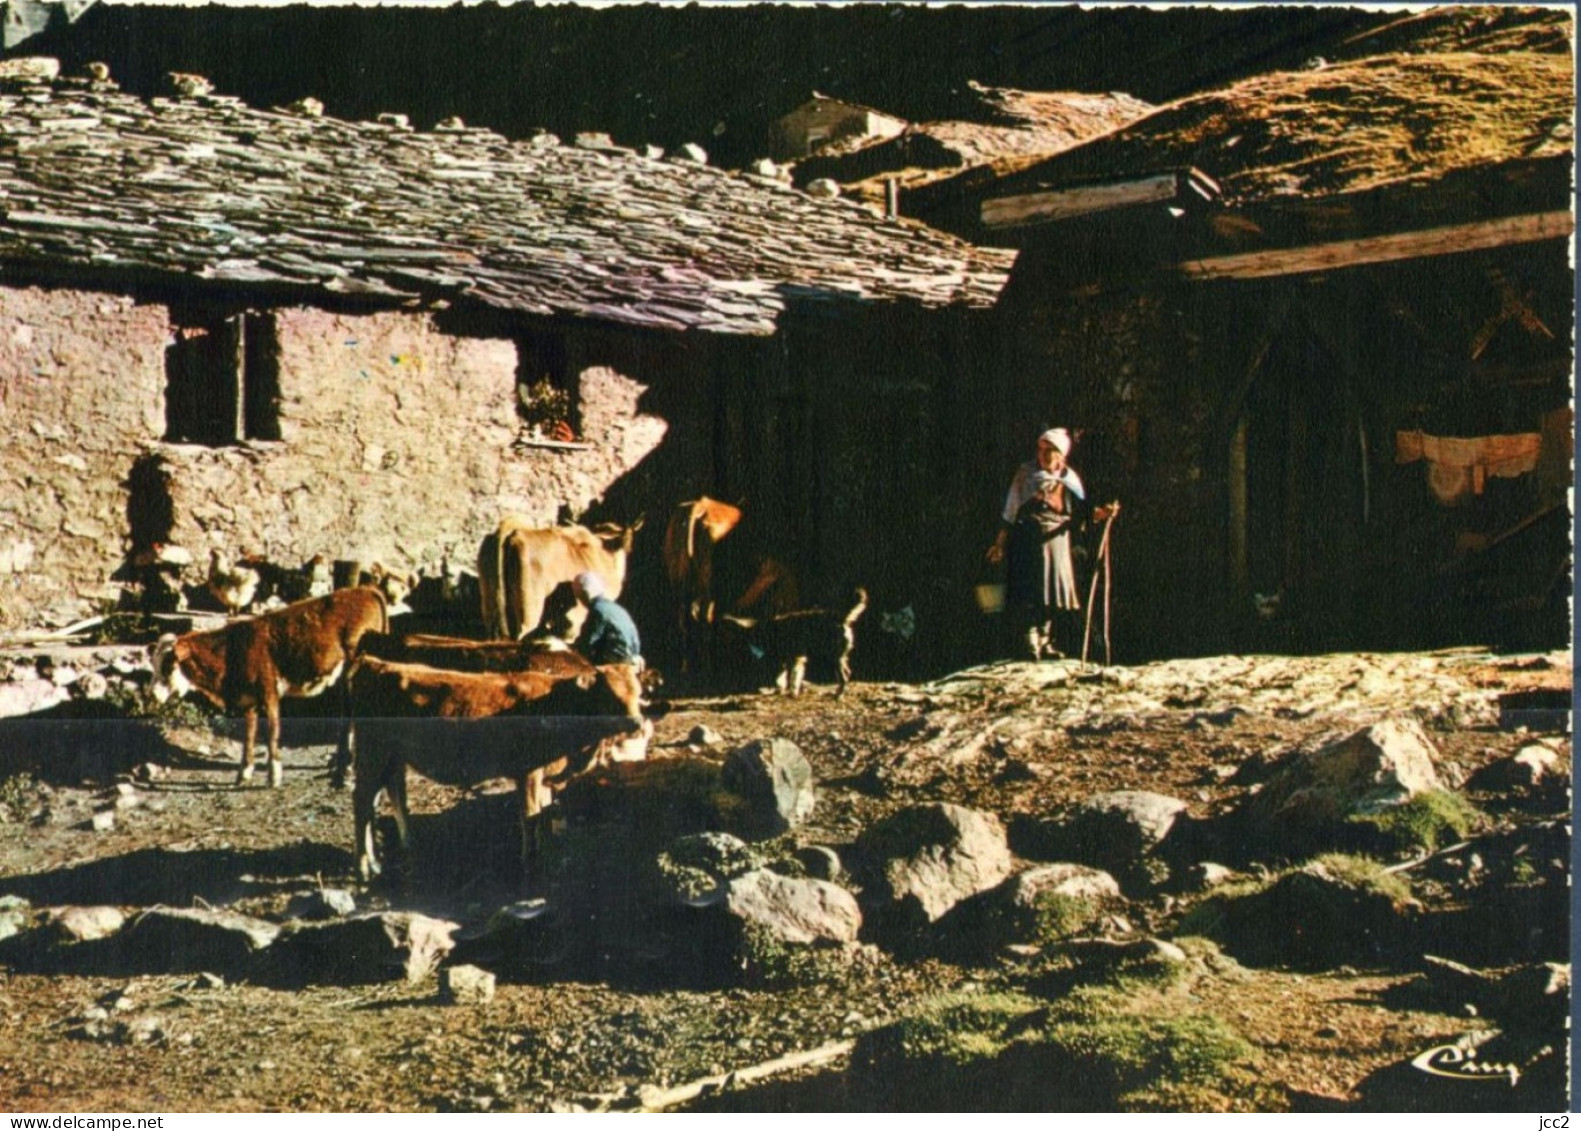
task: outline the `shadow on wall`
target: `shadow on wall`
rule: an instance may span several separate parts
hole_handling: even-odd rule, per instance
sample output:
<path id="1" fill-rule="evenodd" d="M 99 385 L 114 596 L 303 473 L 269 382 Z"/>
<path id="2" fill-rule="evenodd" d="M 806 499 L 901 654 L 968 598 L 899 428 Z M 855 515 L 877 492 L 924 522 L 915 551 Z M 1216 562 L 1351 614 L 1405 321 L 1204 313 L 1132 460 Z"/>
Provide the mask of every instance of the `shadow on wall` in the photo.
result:
<path id="1" fill-rule="evenodd" d="M 998 404 L 991 390 L 995 372 L 981 328 L 987 324 L 946 311 L 849 311 L 826 299 L 786 313 L 774 337 L 667 339 L 624 357 L 596 358 L 647 386 L 638 410 L 665 420 L 669 429 L 661 446 L 609 488 L 601 504 L 583 519 L 623 521 L 646 511 L 649 523 L 636 541 L 622 601 L 637 618 L 649 659 L 678 673 L 681 650 L 680 601 L 667 582 L 662 557 L 665 527 L 677 504 L 706 496 L 741 506 L 747 517 L 722 543 L 714 590 L 725 606 L 739 593 L 720 581 L 732 555 L 743 559 L 741 578 L 749 581 L 762 554 L 784 561 L 798 576 L 799 607 L 836 607 L 859 585 L 871 594 L 871 606 L 857 628 L 853 666 L 857 680 L 939 675 L 998 655 L 998 621 L 982 614 L 972 596 L 983 553 L 992 539 L 1009 467 L 999 468 L 981 442 Z"/>
<path id="2" fill-rule="evenodd" d="M 142 612 L 173 612 L 182 604 L 181 569 L 187 559 L 165 553 L 175 520 L 174 507 L 169 488 L 169 469 L 162 457 L 149 453 L 136 459 L 122 485 L 127 494 L 126 513 L 129 546 L 125 558 L 110 576 L 110 580 L 128 585 L 122 602 L 135 604 Z"/>
<path id="3" fill-rule="evenodd" d="M 134 463 L 123 486 L 127 491 L 127 519 L 133 554 L 167 541 L 174 524 L 174 507 L 169 488 L 169 471 L 161 455 L 150 454 L 139 457 Z"/>

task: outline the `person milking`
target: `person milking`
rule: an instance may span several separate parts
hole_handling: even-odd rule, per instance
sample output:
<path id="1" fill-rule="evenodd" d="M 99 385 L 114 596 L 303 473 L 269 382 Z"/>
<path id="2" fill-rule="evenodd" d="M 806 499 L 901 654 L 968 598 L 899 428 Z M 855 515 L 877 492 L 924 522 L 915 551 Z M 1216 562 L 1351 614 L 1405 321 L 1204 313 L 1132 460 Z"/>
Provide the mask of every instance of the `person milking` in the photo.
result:
<path id="1" fill-rule="evenodd" d="M 583 571 L 572 582 L 573 596 L 589 610 L 577 640 L 577 649 L 595 665 L 626 665 L 640 676 L 646 665 L 641 653 L 640 637 L 634 621 L 627 610 L 607 595 L 602 577 L 594 571 Z M 641 733 L 617 744 L 611 755 L 614 761 L 641 760 L 646 754 L 653 731 L 652 719 L 645 719 Z"/>

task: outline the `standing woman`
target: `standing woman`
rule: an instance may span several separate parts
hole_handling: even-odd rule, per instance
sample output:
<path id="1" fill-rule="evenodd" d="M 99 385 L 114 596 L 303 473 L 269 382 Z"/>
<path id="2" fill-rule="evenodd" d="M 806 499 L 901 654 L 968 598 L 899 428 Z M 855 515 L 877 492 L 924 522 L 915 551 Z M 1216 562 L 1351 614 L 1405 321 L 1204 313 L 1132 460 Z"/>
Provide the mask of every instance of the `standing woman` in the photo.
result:
<path id="1" fill-rule="evenodd" d="M 1081 608 L 1071 547 L 1071 533 L 1075 510 L 1085 503 L 1085 488 L 1079 475 L 1067 463 L 1073 437 L 1065 428 L 1052 428 L 1039 436 L 1036 458 L 1017 469 L 1002 514 L 1003 526 L 986 556 L 990 562 L 1007 561 L 1006 606 L 1020 618 L 1033 659 L 1061 656 L 1056 642 L 1055 619 L 1072 622 Z"/>

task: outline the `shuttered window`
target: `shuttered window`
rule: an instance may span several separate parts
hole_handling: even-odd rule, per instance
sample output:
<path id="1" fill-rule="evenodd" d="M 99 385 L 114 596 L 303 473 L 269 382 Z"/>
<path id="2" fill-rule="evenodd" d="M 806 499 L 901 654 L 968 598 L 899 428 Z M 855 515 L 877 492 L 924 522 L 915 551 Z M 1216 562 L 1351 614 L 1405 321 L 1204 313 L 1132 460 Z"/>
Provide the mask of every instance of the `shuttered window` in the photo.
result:
<path id="1" fill-rule="evenodd" d="M 173 313 L 173 337 L 166 351 L 166 441 L 221 447 L 249 440 L 280 440 L 279 401 L 279 348 L 274 315 L 266 313 L 219 314 L 183 311 Z"/>

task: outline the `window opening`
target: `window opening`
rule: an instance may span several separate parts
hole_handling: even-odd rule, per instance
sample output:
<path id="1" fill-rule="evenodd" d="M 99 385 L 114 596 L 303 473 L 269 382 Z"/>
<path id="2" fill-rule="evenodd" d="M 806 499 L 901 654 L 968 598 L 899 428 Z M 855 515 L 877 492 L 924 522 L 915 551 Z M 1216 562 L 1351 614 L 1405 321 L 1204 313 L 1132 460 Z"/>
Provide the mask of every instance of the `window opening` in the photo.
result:
<path id="1" fill-rule="evenodd" d="M 166 351 L 166 441 L 222 447 L 248 440 L 280 440 L 279 409 L 279 348 L 274 315 L 253 313 L 228 315 L 183 312 L 175 314 L 174 338 Z"/>
<path id="2" fill-rule="evenodd" d="M 565 341 L 560 335 L 541 335 L 517 340 L 518 364 L 516 381 L 517 413 L 523 427 L 523 439 L 530 443 L 574 443 L 580 439 L 581 425 L 577 392 L 568 361 Z"/>

